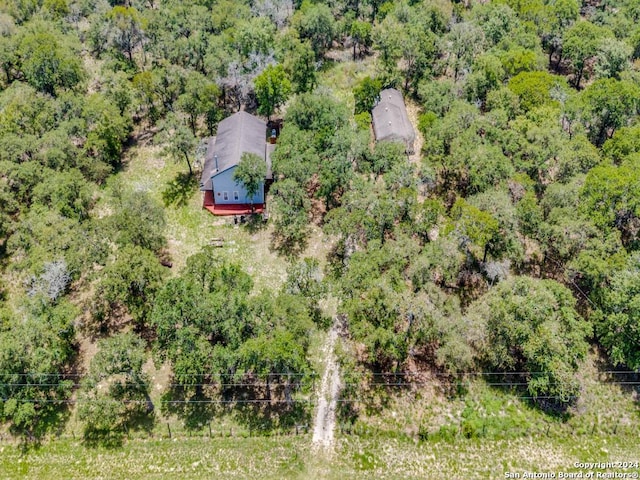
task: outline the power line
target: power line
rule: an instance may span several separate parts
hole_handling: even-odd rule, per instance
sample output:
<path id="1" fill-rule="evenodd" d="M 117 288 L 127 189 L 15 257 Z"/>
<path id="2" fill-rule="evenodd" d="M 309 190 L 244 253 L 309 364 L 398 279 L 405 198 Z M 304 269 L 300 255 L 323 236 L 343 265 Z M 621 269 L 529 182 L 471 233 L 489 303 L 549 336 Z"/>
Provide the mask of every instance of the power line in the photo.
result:
<path id="1" fill-rule="evenodd" d="M 469 371 L 452 373 L 442 372 L 430 372 L 427 374 L 439 377 L 472 376 L 499 375 L 528 375 L 551 374 L 556 373 L 549 371 L 487 371 L 479 372 Z M 85 374 L 73 373 L 0 373 L 0 377 L 21 376 L 46 377 L 46 376 L 69 377 L 79 377 L 84 378 L 89 376 Z M 349 375 L 374 376 L 413 376 L 422 375 L 425 373 L 419 372 L 398 372 L 394 371 L 382 372 L 350 372 Z M 232 377 L 237 374 L 213 373 L 206 373 L 202 374 L 182 374 L 178 377 Z M 285 376 L 289 377 L 294 376 L 314 376 L 307 373 L 301 372 L 274 372 L 266 375 L 270 377 Z M 640 370 L 604 370 L 597 373 L 602 374 L 630 374 L 640 375 Z M 106 376 L 125 375 L 129 375 L 131 372 L 116 372 Z M 254 374 L 244 374 L 244 376 L 250 376 Z"/>
<path id="2" fill-rule="evenodd" d="M 298 404 L 303 403 L 309 405 L 316 405 L 318 401 L 309 399 L 293 399 L 289 400 L 283 399 L 244 399 L 228 400 L 204 399 L 202 400 L 161 400 L 151 403 L 156 404 L 178 405 L 183 404 L 260 404 L 267 403 L 272 405 L 277 404 Z M 95 399 L 14 399 L 22 403 L 48 404 L 69 405 L 93 403 L 95 404 L 100 403 Z M 579 398 L 575 395 L 565 396 L 537 396 L 525 395 L 523 396 L 514 396 L 513 398 L 522 400 L 527 399 L 539 400 L 544 399 L 551 400 L 549 399 L 566 401 Z M 118 402 L 124 404 L 148 404 L 148 400 L 119 400 Z M 342 398 L 335 400 L 339 403 L 360 403 L 361 399 L 354 399 Z M 5 402 L 9 399 L 1 399 Z"/>
<path id="3" fill-rule="evenodd" d="M 228 383 L 224 384 L 214 383 L 194 383 L 184 384 L 174 383 L 165 385 L 169 388 L 194 387 L 257 387 L 278 386 L 283 384 L 275 383 L 258 382 L 254 383 Z M 436 381 L 400 381 L 396 382 L 390 381 L 385 382 L 374 382 L 372 386 L 422 386 L 436 384 Z M 0 383 L 0 387 L 54 387 L 65 386 L 58 383 L 54 384 L 50 383 Z M 485 382 L 484 385 L 491 386 L 527 386 L 529 382 Z M 599 383 L 606 384 L 625 385 L 636 386 L 640 385 L 640 381 L 612 381 L 600 381 Z M 143 387 L 150 385 L 147 383 L 123 383 L 117 382 L 118 386 L 131 387 Z M 307 383 L 296 383 L 295 386 L 300 387 L 306 387 L 313 386 L 315 382 Z M 362 384 L 358 382 L 343 382 L 342 385 L 349 386 L 355 386 Z M 73 388 L 78 388 L 84 386 L 78 382 L 67 386 Z M 546 385 L 552 386 L 563 384 L 560 382 L 551 382 Z"/>

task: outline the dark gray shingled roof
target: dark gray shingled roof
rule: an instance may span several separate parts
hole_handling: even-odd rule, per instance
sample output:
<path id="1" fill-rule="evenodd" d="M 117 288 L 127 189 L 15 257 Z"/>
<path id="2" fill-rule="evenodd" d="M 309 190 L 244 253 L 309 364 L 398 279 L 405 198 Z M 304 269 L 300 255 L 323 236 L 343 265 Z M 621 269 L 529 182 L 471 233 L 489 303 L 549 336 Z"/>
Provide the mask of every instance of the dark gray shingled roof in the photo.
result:
<path id="1" fill-rule="evenodd" d="M 209 141 L 201 181 L 201 189 L 208 190 L 212 188 L 211 177 L 232 167 L 239 163 L 242 153 L 246 152 L 256 154 L 266 160 L 266 122 L 244 111 L 240 111 L 226 118 L 219 123 L 216 136 Z M 216 155 L 217 157 L 217 172 L 216 169 Z"/>
<path id="2" fill-rule="evenodd" d="M 380 99 L 378 103 L 372 111 L 372 117 L 374 133 L 377 141 L 386 140 L 391 141 L 395 140 L 404 142 L 407 146 L 408 150 L 413 150 L 413 143 L 415 139 L 415 131 L 408 117 L 404 101 L 400 92 L 394 89 L 385 89 L 380 94 Z"/>

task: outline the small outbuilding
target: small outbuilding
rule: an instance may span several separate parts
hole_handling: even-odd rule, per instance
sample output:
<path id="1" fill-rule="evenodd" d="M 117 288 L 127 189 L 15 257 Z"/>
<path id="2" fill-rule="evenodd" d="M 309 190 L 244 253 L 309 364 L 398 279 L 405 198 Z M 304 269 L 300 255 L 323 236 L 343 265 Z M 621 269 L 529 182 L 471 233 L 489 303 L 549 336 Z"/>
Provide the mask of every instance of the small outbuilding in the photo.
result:
<path id="1" fill-rule="evenodd" d="M 415 131 L 407 113 L 406 107 L 401 93 L 395 89 L 385 89 L 380 94 L 379 101 L 372 111 L 372 119 L 374 134 L 377 142 L 384 141 L 395 141 L 403 143 L 407 154 L 414 154 Z"/>
<path id="2" fill-rule="evenodd" d="M 262 120 L 244 111 L 240 111 L 222 120 L 219 124 L 216 136 L 211 138 L 208 145 L 199 189 L 204 192 L 204 207 L 216 215 L 233 215 L 263 212 L 265 205 L 265 183 L 261 185 L 256 194 L 250 199 L 242 184 L 236 183 L 232 176 L 244 152 L 256 154 L 267 163 L 267 171 L 266 182 L 272 179 L 270 155 L 275 145 L 267 142 L 267 124 Z"/>

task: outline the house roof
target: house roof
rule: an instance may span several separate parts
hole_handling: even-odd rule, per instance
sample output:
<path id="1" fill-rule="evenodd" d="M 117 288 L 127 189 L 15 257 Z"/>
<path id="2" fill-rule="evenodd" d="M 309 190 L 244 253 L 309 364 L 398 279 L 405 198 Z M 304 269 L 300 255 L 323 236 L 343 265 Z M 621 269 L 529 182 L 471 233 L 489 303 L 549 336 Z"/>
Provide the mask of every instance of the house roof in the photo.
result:
<path id="1" fill-rule="evenodd" d="M 413 142 L 415 139 L 415 131 L 408 117 L 404 101 L 400 91 L 393 89 L 385 89 L 380 94 L 380 100 L 376 106 L 372 109 L 372 117 L 374 133 L 377 141 L 384 140 L 401 140 L 407 142 Z"/>
<path id="2" fill-rule="evenodd" d="M 211 173 L 213 169 L 215 159 L 213 154 L 209 154 L 212 152 L 216 142 L 216 136 L 212 136 L 209 140 L 207 144 L 207 150 L 201 177 L 200 186 L 200 190 L 212 190 Z"/>
<path id="3" fill-rule="evenodd" d="M 246 152 L 256 154 L 267 162 L 266 137 L 266 122 L 244 111 L 240 111 L 226 118 L 219 123 L 216 136 L 209 141 L 201 181 L 201 188 L 205 190 L 211 189 L 211 178 L 237 165 L 240 161 L 242 154 Z"/>

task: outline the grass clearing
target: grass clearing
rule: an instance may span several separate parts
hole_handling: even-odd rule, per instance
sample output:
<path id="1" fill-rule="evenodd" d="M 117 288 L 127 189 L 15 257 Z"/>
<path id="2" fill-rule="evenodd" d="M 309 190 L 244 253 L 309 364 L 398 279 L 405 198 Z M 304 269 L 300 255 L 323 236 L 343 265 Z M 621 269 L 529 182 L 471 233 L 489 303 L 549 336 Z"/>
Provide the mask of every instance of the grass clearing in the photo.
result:
<path id="1" fill-rule="evenodd" d="M 333 91 L 337 99 L 345 103 L 352 112 L 355 104 L 353 94 L 353 88 L 363 79 L 368 76 L 375 77 L 375 59 L 372 55 L 356 61 L 352 60 L 350 49 L 337 50 L 332 50 L 327 56 L 331 59 L 325 65 L 324 69 L 319 76 L 319 86 L 327 88 Z"/>
<path id="2" fill-rule="evenodd" d="M 454 443 L 443 441 L 414 442 L 401 439 L 339 436 L 335 453 L 326 455 L 313 451 L 310 446 L 310 435 L 283 437 L 223 438 L 198 438 L 131 440 L 120 449 L 86 448 L 79 442 L 69 439 L 54 440 L 25 454 L 19 446 L 8 444 L 0 446 L 0 479 L 31 479 L 54 478 L 79 479 L 154 479 L 179 477 L 187 479 L 248 478 L 273 479 L 277 478 L 298 479 L 397 479 L 504 478 L 505 472 L 535 472 L 584 471 L 574 467 L 574 462 L 638 461 L 638 433 L 634 435 L 604 436 L 530 437 L 506 440 L 460 439 Z M 628 473 L 640 472 L 637 468 L 623 470 Z"/>
<path id="3" fill-rule="evenodd" d="M 237 262 L 254 278 L 256 289 L 278 289 L 286 277 L 286 262 L 270 249 L 272 229 L 269 225 L 254 232 L 249 231 L 246 227 L 234 225 L 232 217 L 216 217 L 202 208 L 202 195 L 195 187 L 185 199 L 185 203 L 166 206 L 165 211 L 167 222 L 166 234 L 173 267 L 173 273 L 177 274 L 186 263 L 186 259 L 216 239 L 224 239 L 224 246 L 216 250 L 223 257 L 231 261 Z M 182 175 L 187 166 L 165 157 L 160 147 L 152 145 L 139 145 L 131 148 L 128 152 L 125 167 L 117 176 L 128 186 L 136 190 L 146 191 L 159 202 L 163 202 L 162 194 L 168 188 L 170 183 Z"/>
<path id="4" fill-rule="evenodd" d="M 579 435 L 637 435 L 640 430 L 640 406 L 637 399 L 637 392 L 630 391 L 626 386 L 610 383 L 611 379 L 597 371 L 598 356 L 592 351 L 583 367 L 582 393 L 576 404 L 568 410 L 567 415 L 553 415 L 543 412 L 528 400 L 519 397 L 527 394 L 489 386 L 484 380 L 478 378 L 464 383 L 463 388 L 467 391 L 463 395 L 453 396 L 443 393 L 443 386 L 438 379 L 429 379 L 424 387 L 392 391 L 388 389 L 377 396 L 373 395 L 373 405 L 386 405 L 382 408 L 365 409 L 361 404 L 362 413 L 354 428 L 367 434 L 393 438 L 403 436 L 417 440 L 420 436 L 458 442 L 462 437 L 495 440 L 513 439 L 530 437 L 543 438 L 553 437 L 559 439 Z"/>

